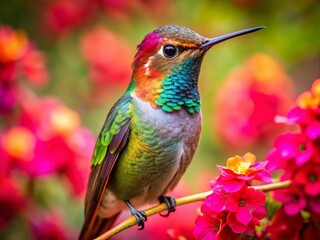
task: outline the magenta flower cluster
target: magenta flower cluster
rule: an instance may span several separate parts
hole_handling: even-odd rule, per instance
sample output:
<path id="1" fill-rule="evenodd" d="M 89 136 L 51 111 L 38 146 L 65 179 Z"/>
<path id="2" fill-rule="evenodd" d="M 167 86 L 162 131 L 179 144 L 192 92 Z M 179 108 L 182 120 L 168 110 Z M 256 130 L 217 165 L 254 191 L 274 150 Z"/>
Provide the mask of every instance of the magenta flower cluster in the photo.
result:
<path id="1" fill-rule="evenodd" d="M 294 132 L 284 134 L 275 139 L 274 147 L 270 152 L 267 157 L 269 161 L 267 168 L 274 171 L 281 170 L 280 180 L 291 180 L 292 184 L 288 189 L 279 190 L 274 192 L 274 198 L 283 204 L 283 208 L 276 215 L 269 229 L 272 239 L 283 239 L 283 237 L 294 239 L 303 236 L 303 239 L 315 239 L 311 237 L 320 236 L 320 230 L 319 226 L 320 218 L 320 78 L 314 82 L 310 91 L 303 93 L 298 99 L 297 106 L 292 109 L 284 120 L 286 124 L 294 125 L 298 125 L 298 130 Z M 284 218 L 290 219 L 290 221 L 279 221 Z"/>
<path id="2" fill-rule="evenodd" d="M 65 105 L 55 97 L 38 97 L 33 90 L 34 86 L 40 87 L 47 82 L 48 76 L 43 55 L 37 50 L 24 32 L 0 25 L 0 136 L 0 239 L 21 238 L 2 235 L 7 232 L 15 232 L 17 227 L 23 226 L 24 231 L 28 231 L 30 239 L 71 239 L 74 234 L 67 226 L 67 221 L 62 221 L 64 215 L 57 210 L 63 205 L 50 197 L 49 190 L 59 188 L 55 186 L 64 186 L 65 194 L 70 196 L 69 201 L 79 200 L 84 195 L 89 171 L 88 167 L 94 145 L 94 140 L 91 132 L 82 125 L 79 114 Z"/>
<path id="3" fill-rule="evenodd" d="M 266 215 L 266 211 L 264 205 L 266 198 L 266 194 L 250 186 L 252 180 L 258 180 L 267 183 L 271 183 L 271 174 L 265 168 L 267 162 L 259 162 L 255 163 L 255 155 L 248 153 L 242 157 L 238 156 L 227 159 L 227 167 L 219 166 L 220 176 L 213 180 L 211 186 L 213 193 L 206 197 L 201 208 L 201 215 L 196 218 L 196 226 L 194 230 L 194 236 L 198 239 L 238 239 L 242 233 L 249 234 L 253 234 L 256 226 L 260 226 L 260 222 Z"/>

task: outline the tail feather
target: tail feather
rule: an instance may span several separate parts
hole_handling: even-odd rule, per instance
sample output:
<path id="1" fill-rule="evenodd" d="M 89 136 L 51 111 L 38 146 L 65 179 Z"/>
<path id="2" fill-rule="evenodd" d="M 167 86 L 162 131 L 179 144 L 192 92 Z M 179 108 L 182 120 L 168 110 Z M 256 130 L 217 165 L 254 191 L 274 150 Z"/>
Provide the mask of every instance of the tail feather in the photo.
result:
<path id="1" fill-rule="evenodd" d="M 109 218 L 105 218 L 95 217 L 94 221 L 92 223 L 88 224 L 84 224 L 81 231 L 79 238 L 79 240 L 92 240 L 98 237 L 110 229 L 113 225 L 120 213 L 117 214 Z"/>

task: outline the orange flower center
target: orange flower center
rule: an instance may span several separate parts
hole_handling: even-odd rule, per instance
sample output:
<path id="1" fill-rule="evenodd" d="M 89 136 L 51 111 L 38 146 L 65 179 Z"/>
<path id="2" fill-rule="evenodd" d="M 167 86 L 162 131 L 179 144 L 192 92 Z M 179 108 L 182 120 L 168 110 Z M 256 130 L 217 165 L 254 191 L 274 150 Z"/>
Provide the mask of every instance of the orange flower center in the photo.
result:
<path id="1" fill-rule="evenodd" d="M 297 102 L 299 107 L 303 109 L 312 108 L 310 109 L 315 109 L 319 107 L 320 105 L 320 79 L 317 79 L 313 84 L 311 90 L 303 93 L 299 96 Z"/>
<path id="2" fill-rule="evenodd" d="M 227 168 L 231 169 L 232 170 L 236 173 L 241 174 L 246 174 L 252 170 L 250 167 L 255 161 L 256 159 L 255 155 L 254 155 L 251 153 L 247 153 L 242 157 L 237 155 L 234 157 L 229 158 L 227 161 Z"/>
<path id="3" fill-rule="evenodd" d="M 35 145 L 35 138 L 33 134 L 29 129 L 22 127 L 15 127 L 8 131 L 3 137 L 1 143 L 4 150 L 12 157 L 22 160 L 29 160 L 33 155 L 33 153 Z"/>
<path id="4" fill-rule="evenodd" d="M 64 136 L 68 135 L 69 134 L 75 130 L 80 126 L 80 118 L 78 114 L 74 111 L 67 108 L 63 106 L 61 106 L 54 110 L 51 116 L 51 123 L 52 127 L 55 132 Z"/>
<path id="5" fill-rule="evenodd" d="M 27 50 L 28 40 L 24 32 L 18 31 L 14 32 L 9 29 L 3 29 L 0 33 L 0 62 L 5 63 L 18 60 L 25 52 Z"/>

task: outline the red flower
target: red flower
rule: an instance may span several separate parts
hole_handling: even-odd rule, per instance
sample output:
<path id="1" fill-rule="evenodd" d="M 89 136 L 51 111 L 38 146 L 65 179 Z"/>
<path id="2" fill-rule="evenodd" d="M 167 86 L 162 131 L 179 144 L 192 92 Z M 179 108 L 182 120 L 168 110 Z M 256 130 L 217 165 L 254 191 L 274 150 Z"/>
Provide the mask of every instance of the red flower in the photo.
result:
<path id="1" fill-rule="evenodd" d="M 14 88 L 12 86 L 5 84 L 2 83 L 0 79 L 0 100 L 1 98 L 0 105 L 0 115 L 2 115 L 9 114 L 12 110 L 15 105 L 16 101 L 16 96 Z M 1 79 L 1 75 L 0 77 Z"/>
<path id="2" fill-rule="evenodd" d="M 275 148 L 269 153 L 268 157 L 270 165 L 268 165 L 268 169 L 283 169 L 283 173 L 279 176 L 281 180 L 291 179 L 292 185 L 287 189 L 275 191 L 274 198 L 283 203 L 285 213 L 290 216 L 299 215 L 301 210 L 305 210 L 312 216 L 317 216 L 320 212 L 319 202 L 320 190 L 320 182 L 319 178 L 320 170 L 319 162 L 320 158 L 319 118 L 320 114 L 320 80 L 316 80 L 312 86 L 311 90 L 300 95 L 297 102 L 297 106 L 290 111 L 286 119 L 283 118 L 285 124 L 299 124 L 300 132 L 296 133 L 289 133 L 281 135 L 277 137 L 274 144 Z"/>
<path id="3" fill-rule="evenodd" d="M 274 218 L 269 226 L 268 225 L 267 232 L 267 237 L 268 237 L 273 240 L 278 240 L 289 239 L 296 240 L 300 239 L 299 235 L 304 223 L 301 215 L 297 214 L 293 216 L 288 216 L 282 207 L 277 212 Z"/>
<path id="4" fill-rule="evenodd" d="M 307 223 L 305 228 L 303 229 L 301 239 L 306 240 L 314 240 L 315 238 L 315 236 L 320 236 L 320 231 L 319 222 L 316 222 L 312 220 L 311 221 Z"/>
<path id="5" fill-rule="evenodd" d="M 52 35 L 56 36 L 60 36 L 65 34 L 84 23 L 92 16 L 96 9 L 96 5 L 94 1 L 82 0 L 60 0 L 56 1 L 53 1 L 43 8 L 39 9 L 43 15 L 43 22 L 47 31 L 48 29 Z"/>
<path id="6" fill-rule="evenodd" d="M 216 182 L 223 187 L 226 192 L 234 192 L 239 190 L 244 184 L 250 180 L 257 180 L 269 183 L 271 182 L 271 176 L 269 172 L 264 169 L 267 163 L 268 162 L 259 162 L 255 163 L 256 158 L 253 154 L 248 153 L 243 156 L 244 157 L 236 156 L 228 159 L 226 167 L 221 166 L 217 166 L 220 172 L 220 175 Z"/>
<path id="7" fill-rule="evenodd" d="M 48 82 L 48 73 L 45 64 L 45 59 L 41 52 L 37 51 L 34 47 L 30 47 L 23 58 L 21 60 L 21 71 L 23 75 L 30 83 L 34 85 L 41 86 Z"/>
<path id="8" fill-rule="evenodd" d="M 219 90 L 217 101 L 217 110 L 215 113 L 216 130 L 223 141 L 233 148 L 245 148 L 257 144 L 264 143 L 273 137 L 283 129 L 283 126 L 275 124 L 274 119 L 277 115 L 282 115 L 286 113 L 292 102 L 292 92 L 291 81 L 282 68 L 282 66 L 271 57 L 264 54 L 256 54 L 247 61 L 244 66 L 237 69 L 231 74 L 223 87 Z M 227 126 L 222 128 L 220 126 Z"/>
<path id="9" fill-rule="evenodd" d="M 34 84 L 41 84 L 46 82 L 48 77 L 47 72 L 45 67 L 44 58 L 40 52 L 34 48 L 28 39 L 25 33 L 21 31 L 15 31 L 9 27 L 5 27 L 0 25 L 0 83 L 6 82 L 11 84 L 18 79 L 15 78 L 22 76 Z"/>
<path id="10" fill-rule="evenodd" d="M 93 82 L 93 86 L 95 91 L 101 92 L 105 95 L 106 90 L 110 91 L 111 87 L 127 85 L 131 76 L 131 60 L 132 52 L 130 46 L 123 40 L 110 31 L 102 27 L 95 27 L 92 31 L 87 33 L 82 39 L 81 48 L 84 57 L 89 64 L 90 70 L 90 78 Z M 118 54 L 121 53 L 121 56 Z"/>
<path id="11" fill-rule="evenodd" d="M 288 159 L 292 158 L 296 160 L 295 161 L 297 165 L 301 165 L 306 162 L 311 158 L 313 150 L 313 147 L 311 142 L 305 135 L 300 133 L 296 134 L 292 133 L 286 133 L 288 134 L 281 135 L 277 137 L 274 143 L 274 145 L 277 150 L 282 158 Z"/>
<path id="12" fill-rule="evenodd" d="M 1 137 L 1 148 L 11 157 L 18 160 L 27 161 L 31 159 L 33 157 L 35 148 L 36 140 L 34 134 L 28 129 L 24 127 L 14 127 L 4 132 L 4 133 Z"/>
<path id="13" fill-rule="evenodd" d="M 319 110 L 320 104 L 320 79 L 316 79 L 318 80 L 315 80 L 311 87 L 310 91 L 305 92 L 300 95 L 297 101 L 299 107 L 303 109 L 310 109 Z"/>
<path id="14" fill-rule="evenodd" d="M 21 94 L 21 91 L 18 84 L 19 78 L 23 77 L 31 83 L 35 85 L 40 85 L 46 82 L 48 78 L 43 55 L 35 49 L 27 38 L 26 34 L 21 31 L 15 31 L 9 27 L 1 26 L 0 24 L 0 96 L 1 100 L 0 107 L 0 114 L 10 114 L 10 113 L 16 105 Z"/>
<path id="15" fill-rule="evenodd" d="M 1 26 L 0 24 L 0 64 L 10 63 L 15 62 L 22 58 L 22 57 L 25 53 L 28 47 L 29 43 L 27 38 L 24 32 L 20 31 L 15 31 L 9 27 Z"/>
<path id="16" fill-rule="evenodd" d="M 307 195 L 314 196 L 320 194 L 320 166 L 319 164 L 315 164 L 312 162 L 308 162 L 308 163 L 299 168 L 296 173 L 293 177 L 293 181 L 298 184 L 299 184 L 303 187 L 304 191 Z"/>
<path id="17" fill-rule="evenodd" d="M 71 239 L 70 234 L 66 228 L 63 219 L 57 215 L 55 214 L 48 214 L 45 216 L 39 217 L 41 216 L 34 216 L 35 214 L 34 212 L 32 217 L 31 215 L 30 223 L 30 227 L 31 233 L 34 239 L 37 240 L 47 239 L 54 240 L 64 240 Z"/>
<path id="18" fill-rule="evenodd" d="M 222 186 L 217 184 L 212 190 L 213 190 L 212 194 L 209 195 L 205 198 L 204 203 L 213 211 L 218 213 L 224 211 L 226 207 L 225 206 L 226 201 L 228 196 L 228 193 L 224 191 L 223 187 Z"/>
<path id="19" fill-rule="evenodd" d="M 1 26 L 0 24 L 0 84 L 2 91 L 6 89 L 12 89 L 11 85 L 17 75 L 17 64 L 25 54 L 28 48 L 29 44 L 28 40 L 24 32 L 20 31 L 15 31 L 9 27 Z"/>
<path id="20" fill-rule="evenodd" d="M 293 185 L 287 189 L 279 190 L 275 191 L 274 194 L 274 198 L 284 204 L 284 210 L 287 215 L 293 216 L 300 213 L 301 210 L 305 209 L 307 205 L 306 197 L 303 192 L 298 186 L 294 185 Z"/>
<path id="21" fill-rule="evenodd" d="M 69 160 L 62 169 L 65 176 L 66 176 L 70 183 L 74 193 L 78 195 L 84 194 L 86 189 L 89 175 L 90 171 L 90 168 L 88 168 L 88 163 L 90 162 L 95 142 L 95 140 L 92 134 L 88 129 L 80 128 L 72 136 L 69 140 L 68 144 L 70 149 L 75 153 L 75 158 L 72 159 L 72 161 Z"/>
<path id="22" fill-rule="evenodd" d="M 84 193 L 89 172 L 88 166 L 94 145 L 94 141 L 93 137 L 89 131 L 81 127 L 80 119 L 77 113 L 63 105 L 55 99 L 45 98 L 40 100 L 36 99 L 29 100 L 27 105 L 22 108 L 19 125 L 8 130 L 0 138 L 0 148 L 7 154 L 10 159 L 12 167 L 24 172 L 28 174 L 31 178 L 57 173 L 68 178 L 73 190 L 77 194 Z"/>
<path id="23" fill-rule="evenodd" d="M 206 214 L 202 216 L 198 216 L 196 220 L 195 221 L 196 225 L 194 231 L 194 235 L 196 239 L 200 239 L 207 240 L 205 239 L 211 240 L 215 240 L 219 239 L 219 234 L 222 228 L 222 220 L 218 217 L 213 217 L 210 215 Z"/>
<path id="24" fill-rule="evenodd" d="M 60 171 L 68 161 L 74 161 L 75 155 L 73 151 L 67 146 L 65 141 L 61 138 L 57 137 L 58 138 L 53 138 L 45 141 L 38 139 L 34 150 L 32 159 L 28 161 L 21 161 L 17 164 L 17 168 L 28 173 L 31 177 L 35 177 L 40 176 L 51 174 Z"/>
<path id="25" fill-rule="evenodd" d="M 283 169 L 288 166 L 289 166 L 289 162 L 293 159 L 290 159 L 282 158 L 279 152 L 276 148 L 272 148 L 274 149 L 270 150 L 266 157 L 268 163 L 266 167 L 269 171 L 273 171 L 279 169 Z"/>
<path id="26" fill-rule="evenodd" d="M 251 188 L 244 186 L 240 191 L 228 194 L 226 202 L 226 210 L 230 211 L 227 221 L 233 232 L 237 233 L 241 233 L 245 232 L 249 234 L 253 233 L 254 227 L 252 227 L 260 224 L 260 220 L 264 218 L 266 214 L 265 209 L 263 205 L 266 199 L 266 195 L 262 191 Z"/>
<path id="27" fill-rule="evenodd" d="M 320 78 L 313 83 L 311 90 L 306 92 L 302 93 L 298 99 L 297 104 L 298 106 L 290 111 L 288 115 L 288 123 L 296 123 L 300 125 L 302 129 L 305 133 L 310 139 L 315 140 L 320 136 L 320 124 L 319 120 L 320 114 Z"/>
<path id="28" fill-rule="evenodd" d="M 319 221 L 320 223 L 320 194 L 319 194 L 316 196 L 308 197 L 308 201 L 309 207 L 311 209 L 309 209 L 312 216 L 316 216 L 318 222 Z"/>
<path id="29" fill-rule="evenodd" d="M 239 238 L 240 234 L 233 232 L 227 224 L 227 212 L 217 213 L 213 211 L 206 203 L 201 206 L 201 211 L 203 215 L 198 216 L 195 222 L 196 225 L 194 229 L 194 235 L 196 239 L 205 240 L 231 240 Z"/>
<path id="30" fill-rule="evenodd" d="M 1 211 L 0 218 L 0 230 L 4 228 L 8 221 L 10 220 L 19 212 L 25 207 L 26 201 L 25 197 L 22 194 L 16 185 L 16 183 L 9 179 L 2 179 L 0 178 L 0 213 Z M 0 161 L 4 161 L 3 157 Z"/>
<path id="31" fill-rule="evenodd" d="M 254 232 L 256 226 L 260 226 L 260 222 L 266 215 L 266 211 L 264 205 L 267 196 L 261 191 L 249 187 L 249 182 L 253 179 L 271 182 L 271 174 L 263 169 L 267 162 L 259 162 L 255 163 L 255 156 L 249 152 L 244 157 L 236 156 L 227 160 L 227 167 L 219 166 L 220 176 L 211 181 L 212 193 L 206 197 L 201 208 L 202 215 L 197 218 L 194 234 L 197 239 L 239 239 L 241 233 L 250 234 Z"/>

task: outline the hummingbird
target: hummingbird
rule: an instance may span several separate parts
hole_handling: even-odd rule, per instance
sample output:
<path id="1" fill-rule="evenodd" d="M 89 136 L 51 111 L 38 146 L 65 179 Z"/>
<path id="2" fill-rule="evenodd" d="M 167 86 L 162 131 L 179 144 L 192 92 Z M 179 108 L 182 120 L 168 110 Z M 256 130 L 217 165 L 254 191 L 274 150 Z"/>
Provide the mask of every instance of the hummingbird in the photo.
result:
<path id="1" fill-rule="evenodd" d="M 212 38 L 206 38 L 188 28 L 175 25 L 168 25 L 159 28 L 148 34 L 137 47 L 137 51 L 132 64 L 133 73 L 127 90 L 113 106 L 109 112 L 97 140 L 94 150 L 91 165 L 91 170 L 85 200 L 85 219 L 79 239 L 84 240 L 94 239 L 112 227 L 112 225 L 122 210 L 129 209 L 137 220 L 138 226 L 142 229 L 147 218 L 144 212 L 137 209 L 145 204 L 165 203 L 168 208 L 167 216 L 175 210 L 175 198 L 165 195 L 176 186 L 189 165 L 196 151 L 202 128 L 201 102 L 198 87 L 198 79 L 202 61 L 205 54 L 212 46 L 229 39 L 260 30 L 263 26 L 243 30 Z"/>

